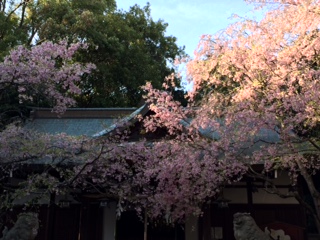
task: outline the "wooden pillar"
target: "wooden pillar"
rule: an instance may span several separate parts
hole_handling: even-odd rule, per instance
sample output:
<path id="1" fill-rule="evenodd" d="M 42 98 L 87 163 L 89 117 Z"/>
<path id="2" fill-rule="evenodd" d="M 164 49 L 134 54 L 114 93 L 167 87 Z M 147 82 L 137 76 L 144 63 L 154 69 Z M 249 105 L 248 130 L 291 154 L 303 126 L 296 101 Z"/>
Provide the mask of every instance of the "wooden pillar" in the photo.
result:
<path id="1" fill-rule="evenodd" d="M 212 210 L 211 204 L 207 204 L 204 208 L 204 212 L 199 222 L 200 223 L 198 229 L 199 233 L 198 235 L 199 240 L 204 240 L 211 239 L 211 228 L 212 224 L 211 223 L 211 217 L 213 213 Z"/>
<path id="2" fill-rule="evenodd" d="M 198 217 L 194 216 L 190 216 L 186 221 L 185 226 L 185 240 L 199 240 L 199 221 Z"/>
<path id="3" fill-rule="evenodd" d="M 247 198 L 248 208 L 250 211 L 251 212 L 253 205 L 253 190 L 252 192 L 253 188 L 252 179 L 250 178 L 248 178 L 246 182 L 247 184 Z"/>
<path id="4" fill-rule="evenodd" d="M 46 224 L 46 228 L 45 226 L 46 231 L 45 236 L 45 240 L 51 240 L 53 239 L 54 231 L 55 213 L 55 194 L 51 192 L 50 197 L 49 205 L 47 209 Z"/>

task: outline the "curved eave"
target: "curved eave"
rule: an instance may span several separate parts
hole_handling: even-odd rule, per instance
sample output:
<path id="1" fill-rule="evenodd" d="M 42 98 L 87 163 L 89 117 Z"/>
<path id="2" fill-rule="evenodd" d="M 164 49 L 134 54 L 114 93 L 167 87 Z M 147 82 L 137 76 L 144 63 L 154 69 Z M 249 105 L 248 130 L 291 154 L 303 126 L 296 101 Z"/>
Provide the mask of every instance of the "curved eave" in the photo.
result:
<path id="1" fill-rule="evenodd" d="M 139 108 L 128 116 L 121 119 L 115 123 L 101 131 L 96 133 L 92 135 L 92 138 L 97 138 L 105 136 L 111 134 L 116 131 L 120 131 L 125 129 L 127 127 L 137 122 L 138 120 L 138 116 L 140 115 L 144 116 L 148 111 L 149 109 L 147 104 L 145 104 Z"/>

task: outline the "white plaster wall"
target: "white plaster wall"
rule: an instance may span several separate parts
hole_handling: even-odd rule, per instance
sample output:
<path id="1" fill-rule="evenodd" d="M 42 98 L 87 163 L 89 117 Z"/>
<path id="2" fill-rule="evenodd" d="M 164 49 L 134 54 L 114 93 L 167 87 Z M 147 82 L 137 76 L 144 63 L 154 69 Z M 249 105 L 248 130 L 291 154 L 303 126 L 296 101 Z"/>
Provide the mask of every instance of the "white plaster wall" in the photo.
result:
<path id="1" fill-rule="evenodd" d="M 272 194 L 268 193 L 262 189 L 259 189 L 259 192 L 255 193 L 253 193 L 253 204 L 299 204 L 297 200 L 296 199 L 292 197 L 288 198 L 282 198 L 275 194 Z M 288 193 L 288 189 L 286 188 L 282 188 L 284 189 L 278 189 L 282 194 L 286 194 Z"/>
<path id="2" fill-rule="evenodd" d="M 262 187 L 262 183 L 261 182 L 257 183 L 252 183 L 257 186 L 261 186 L 258 188 L 258 192 L 252 193 L 253 200 L 253 204 L 298 204 L 295 198 L 282 198 L 274 194 L 267 193 Z M 237 188 L 230 187 L 224 188 L 223 193 L 224 198 L 230 200 L 230 204 L 248 204 L 247 195 L 246 182 L 239 182 L 232 184 L 237 186 Z M 290 186 L 291 182 L 290 178 L 287 172 L 278 170 L 276 174 L 276 178 L 272 179 L 272 182 L 277 185 Z M 277 188 L 281 193 L 286 194 L 288 193 L 288 188 Z"/>
<path id="3" fill-rule="evenodd" d="M 110 203 L 108 206 L 104 207 L 103 208 L 103 236 L 102 240 L 113 240 L 115 239 L 116 223 L 116 204 L 114 203 Z"/>
<path id="4" fill-rule="evenodd" d="M 226 199 L 230 200 L 230 204 L 245 204 L 248 202 L 247 199 L 247 192 L 246 188 L 225 188 L 223 191 L 223 195 Z"/>

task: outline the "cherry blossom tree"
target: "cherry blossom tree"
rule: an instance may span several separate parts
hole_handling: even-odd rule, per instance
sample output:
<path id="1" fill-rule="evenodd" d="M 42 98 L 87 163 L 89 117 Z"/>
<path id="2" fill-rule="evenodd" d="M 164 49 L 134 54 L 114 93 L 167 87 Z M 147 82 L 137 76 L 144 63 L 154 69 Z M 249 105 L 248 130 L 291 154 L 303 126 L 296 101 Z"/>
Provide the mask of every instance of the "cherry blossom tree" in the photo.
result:
<path id="1" fill-rule="evenodd" d="M 211 181 L 212 188 L 207 186 L 206 179 L 214 173 L 218 174 L 223 168 L 222 164 L 213 169 L 206 167 L 206 162 L 191 161 L 187 164 L 180 160 L 187 157 L 180 151 L 182 147 L 188 149 L 190 144 L 176 144 L 176 140 L 160 141 L 151 144 L 143 140 L 134 144 L 126 143 L 126 134 L 122 133 L 107 139 L 91 139 L 83 137 L 72 137 L 64 134 L 54 135 L 43 134 L 27 130 L 14 124 L 6 124 L 0 134 L 0 153 L 1 181 L 5 187 L 1 189 L 2 209 L 12 208 L 15 200 L 34 194 L 40 198 L 55 193 L 71 192 L 77 189 L 83 193 L 87 192 L 98 191 L 101 198 L 109 198 L 117 200 L 120 213 L 128 204 L 135 207 L 138 212 L 145 211 L 149 217 L 157 218 L 165 215 L 168 221 L 179 219 L 192 212 L 200 213 L 201 203 L 208 193 L 214 194 L 218 184 L 228 177 L 226 173 L 219 181 Z M 72 57 L 80 47 L 85 47 L 78 44 L 68 46 L 66 42 L 56 44 L 45 42 L 40 45 L 28 49 L 21 46 L 11 51 L 0 65 L 1 79 L 1 97 L 6 102 L 8 92 L 12 93 L 14 103 L 20 105 L 51 106 L 55 112 L 62 114 L 68 106 L 72 106 L 74 100 L 68 95 L 79 92 L 77 85 L 82 74 L 87 73 L 95 67 L 89 64 L 84 66 L 73 61 Z M 8 182 L 18 171 L 21 182 L 19 189 L 12 189 L 6 186 Z M 40 166 L 37 171 L 30 173 L 18 170 L 29 165 Z M 194 157 L 207 158 L 203 152 L 195 149 Z M 195 180 L 198 175 L 203 177 Z M 198 191 L 197 195 L 190 194 Z"/>
<path id="2" fill-rule="evenodd" d="M 201 214 L 202 204 L 209 197 L 218 193 L 221 185 L 228 181 L 232 181 L 236 172 L 242 175 L 245 169 L 239 164 L 234 164 L 230 168 L 227 161 L 215 162 L 211 160 L 217 157 L 218 151 L 212 150 L 215 146 L 200 138 L 198 140 L 199 146 L 206 146 L 206 149 L 199 148 L 190 142 L 183 143 L 176 140 L 168 140 L 156 142 L 143 141 L 128 143 L 125 138 L 120 140 L 110 139 L 91 139 L 83 137 L 71 137 L 64 134 L 54 135 L 40 134 L 14 126 L 10 126 L 3 131 L 0 140 L 1 149 L 0 156 L 0 163 L 3 186 L 7 186 L 7 180 L 14 176 L 19 177 L 22 181 L 18 189 L 6 189 L 1 196 L 3 209 L 11 208 L 17 199 L 23 199 L 27 196 L 35 196 L 33 200 L 47 198 L 52 194 L 60 194 L 77 192 L 90 199 L 90 194 L 94 193 L 95 199 L 116 201 L 118 205 L 118 214 L 130 207 L 135 209 L 138 214 L 146 213 L 149 219 L 165 219 L 169 223 L 181 220 L 192 214 Z M 19 175 L 20 169 L 30 165 L 39 166 L 36 171 Z M 27 207 L 31 202 L 25 202 Z M 189 153 L 192 148 L 194 153 Z"/>
<path id="3" fill-rule="evenodd" d="M 53 111 L 61 113 L 69 106 L 75 105 L 75 101 L 70 96 L 81 92 L 77 85 L 80 81 L 82 75 L 91 71 L 95 66 L 91 64 L 85 65 L 73 62 L 73 57 L 79 48 L 86 48 L 86 46 L 78 43 L 68 46 L 66 41 L 62 41 L 57 44 L 50 42 L 45 42 L 30 49 L 20 46 L 10 51 L 9 55 L 5 57 L 4 61 L 0 63 L 0 98 L 3 103 L 1 115 L 2 120 L 8 109 L 7 105 L 10 105 L 8 110 L 12 110 L 13 106 L 17 107 L 29 105 L 41 107 L 45 106 L 49 107 L 53 107 Z"/>
<path id="4" fill-rule="evenodd" d="M 187 64 L 188 78 L 194 84 L 189 96 L 191 111 L 183 108 L 173 101 L 169 93 L 154 90 L 150 85 L 146 86 L 151 107 L 155 114 L 146 122 L 150 132 L 158 126 L 165 126 L 180 139 L 189 140 L 196 132 L 207 139 L 212 145 L 192 139 L 192 145 L 215 153 L 210 160 L 214 164 L 218 162 L 226 164 L 223 172 L 228 172 L 231 176 L 235 164 L 249 169 L 253 163 L 263 163 L 266 171 L 283 168 L 289 170 L 292 177 L 292 184 L 296 185 L 298 175 L 304 178 L 313 200 L 310 213 L 314 216 L 318 230 L 320 230 L 320 196 L 313 177 L 319 170 L 319 118 L 320 108 L 319 90 L 320 12 L 320 2 L 316 0 L 292 0 L 247 1 L 267 10 L 261 21 L 241 19 L 215 35 L 204 35 L 201 40 L 192 60 Z M 295 193 L 298 200 L 303 203 L 302 199 Z M 190 156 L 195 151 L 190 147 Z M 184 162 L 190 158 L 184 158 Z"/>
<path id="5" fill-rule="evenodd" d="M 4 209 L 13 206 L 15 200 L 35 193 L 40 198 L 54 193 L 59 194 L 77 189 L 83 193 L 97 191 L 101 198 L 110 198 L 118 201 L 119 214 L 127 205 L 134 206 L 138 212 L 147 212 L 148 217 L 155 218 L 166 216 L 167 222 L 182 219 L 187 215 L 193 213 L 200 214 L 202 202 L 208 197 L 215 194 L 220 184 L 230 178 L 235 171 L 241 172 L 241 167 L 234 165 L 233 171 L 223 173 L 226 163 L 216 163 L 208 166 L 210 156 L 217 157 L 217 152 L 194 148 L 193 157 L 203 161 L 193 161 L 183 162 L 187 157 L 188 150 L 192 145 L 186 134 L 185 138 L 186 142 L 179 141 L 171 138 L 152 143 L 142 140 L 133 144 L 126 143 L 126 133 L 121 133 L 107 139 L 91 139 L 83 137 L 72 137 L 64 134 L 54 135 L 41 134 L 24 129 L 20 126 L 10 124 L 5 126 L 1 133 L 0 140 L 0 150 L 1 180 L 5 187 L 8 180 L 20 169 L 30 164 L 34 165 L 43 166 L 40 171 L 19 176 L 24 182 L 19 189 L 2 189 L 2 201 Z M 18 105 L 51 106 L 55 112 L 62 114 L 67 107 L 75 103 L 69 94 L 74 94 L 79 92 L 77 85 L 82 74 L 88 73 L 95 67 L 89 64 L 84 66 L 73 61 L 72 57 L 80 47 L 87 47 L 76 44 L 68 46 L 66 42 L 56 44 L 45 42 L 40 45 L 28 49 L 21 46 L 11 51 L 0 65 L 1 79 L 1 96 L 4 102 L 8 102 L 7 92 L 12 93 L 14 103 Z M 193 140 L 205 143 L 199 135 L 193 135 Z M 164 126 L 172 134 L 176 133 L 168 127 Z M 206 149 L 214 148 L 207 145 Z"/>
<path id="6" fill-rule="evenodd" d="M 73 57 L 79 49 L 85 50 L 88 46 L 77 43 L 68 45 L 66 41 L 62 41 L 58 43 L 44 42 L 39 45 L 28 48 L 22 46 L 18 46 L 9 53 L 0 64 L 0 97 L 1 101 L 0 122 L 0 148 L 1 182 L 4 184 L 11 175 L 13 170 L 18 168 L 23 164 L 35 159 L 44 159 L 53 157 L 59 155 L 65 157 L 75 153 L 75 149 L 79 149 L 80 140 L 71 138 L 63 135 L 51 136 L 40 135 L 36 133 L 26 131 L 16 125 L 17 122 L 21 123 L 27 115 L 22 116 L 27 106 L 43 106 L 52 107 L 53 111 L 59 114 L 63 113 L 67 107 L 74 105 L 75 101 L 69 95 L 81 92 L 77 86 L 83 74 L 88 74 L 96 67 L 90 63 L 85 65 L 74 62 Z M 1 197 L 6 197 L 8 190 L 1 188 Z M 52 157 L 49 153 L 55 153 Z"/>

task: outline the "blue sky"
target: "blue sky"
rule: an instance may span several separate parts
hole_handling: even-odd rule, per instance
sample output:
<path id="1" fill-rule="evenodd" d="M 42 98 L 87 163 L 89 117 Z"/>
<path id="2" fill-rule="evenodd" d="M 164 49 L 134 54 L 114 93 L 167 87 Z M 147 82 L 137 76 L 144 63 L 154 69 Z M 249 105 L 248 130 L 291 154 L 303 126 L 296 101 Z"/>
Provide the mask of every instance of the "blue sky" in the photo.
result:
<path id="1" fill-rule="evenodd" d="M 167 31 L 167 35 L 172 35 L 178 38 L 177 45 L 186 47 L 186 52 L 191 56 L 192 56 L 202 34 L 213 34 L 220 30 L 225 28 L 225 27 L 232 22 L 230 18 L 234 13 L 243 17 L 247 16 L 251 17 L 255 15 L 252 12 L 253 6 L 247 4 L 242 0 L 171 0 L 167 1 L 161 0 L 118 0 L 117 5 L 119 9 L 128 10 L 130 6 L 137 4 L 141 7 L 145 6 L 148 1 L 151 6 L 151 15 L 154 20 L 162 19 L 169 24 Z"/>

